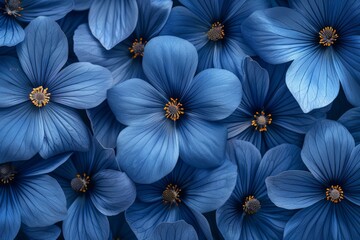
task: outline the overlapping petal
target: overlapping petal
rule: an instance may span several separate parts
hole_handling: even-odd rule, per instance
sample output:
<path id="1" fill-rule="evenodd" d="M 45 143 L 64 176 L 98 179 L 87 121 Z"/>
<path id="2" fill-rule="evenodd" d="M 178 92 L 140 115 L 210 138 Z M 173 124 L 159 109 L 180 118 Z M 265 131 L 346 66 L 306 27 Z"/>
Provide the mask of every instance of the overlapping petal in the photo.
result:
<path id="1" fill-rule="evenodd" d="M 1 14 L 0 17 L 0 25 L 2 26 L 0 30 L 0 46 L 14 46 L 22 41 L 23 41 L 24 37 L 25 37 L 25 33 L 21 26 L 18 24 L 14 18 L 6 16 L 5 14 Z"/>

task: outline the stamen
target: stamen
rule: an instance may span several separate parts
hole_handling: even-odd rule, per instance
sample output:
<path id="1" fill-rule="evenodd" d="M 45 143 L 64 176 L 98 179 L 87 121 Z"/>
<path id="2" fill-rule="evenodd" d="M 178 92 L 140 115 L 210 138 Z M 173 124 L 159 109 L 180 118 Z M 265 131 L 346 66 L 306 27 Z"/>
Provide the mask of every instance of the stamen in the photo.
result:
<path id="1" fill-rule="evenodd" d="M 14 16 L 15 17 L 19 17 L 22 15 L 19 12 L 23 10 L 22 6 L 21 8 L 21 0 L 5 0 L 5 9 L 4 7 L 5 12 L 3 13 Z"/>
<path id="2" fill-rule="evenodd" d="M 33 90 L 29 95 L 29 97 L 32 102 L 35 106 L 39 107 L 39 108 L 44 106 L 48 104 L 50 100 L 50 96 L 51 94 L 47 92 L 48 90 L 48 88 L 45 88 L 44 90 L 43 86 L 40 86 L 36 88 L 33 88 Z"/>
<path id="3" fill-rule="evenodd" d="M 220 22 L 216 22 L 212 24 L 211 29 L 207 32 L 208 38 L 209 39 L 213 41 L 217 41 L 223 39 L 225 35 L 224 28 L 224 24 L 223 26 Z"/>
<path id="4" fill-rule="evenodd" d="M 330 188 L 326 188 L 326 200 L 328 200 L 334 203 L 338 203 L 342 201 L 344 198 L 344 192 L 340 186 L 338 185 L 331 185 L 331 187 Z"/>
<path id="5" fill-rule="evenodd" d="M 243 206 L 242 204 L 243 209 L 246 214 L 254 214 L 258 212 L 261 208 L 261 206 L 260 201 L 255 198 L 255 197 L 251 195 L 247 197 L 246 197 Z"/>
<path id="6" fill-rule="evenodd" d="M 181 103 L 178 103 L 178 99 L 170 98 L 170 101 L 165 105 L 164 109 L 166 112 L 165 114 L 166 118 L 169 118 L 174 121 L 178 120 L 181 117 L 179 116 L 184 114 L 184 108 L 183 108 Z"/>
<path id="7" fill-rule="evenodd" d="M 88 190 L 88 186 L 90 182 L 90 177 L 85 173 L 84 172 L 82 177 L 80 174 L 75 175 L 77 176 L 71 180 L 71 187 L 72 187 L 74 191 L 78 192 L 82 192 L 84 193 Z"/>
<path id="8" fill-rule="evenodd" d="M 251 123 L 253 127 L 254 126 L 256 131 L 257 130 L 261 132 L 266 131 L 267 131 L 267 125 L 270 125 L 272 122 L 271 114 L 266 115 L 264 111 L 259 112 L 261 113 L 257 112 L 254 115 L 255 120 L 254 118 Z"/>
<path id="9" fill-rule="evenodd" d="M 132 52 L 134 60 L 135 59 L 139 56 L 143 57 L 144 55 L 144 49 L 147 42 L 148 41 L 144 41 L 143 43 L 143 38 L 140 38 L 139 42 L 138 39 L 135 39 L 130 48 L 129 46 L 129 50 L 131 54 Z"/>
<path id="10" fill-rule="evenodd" d="M 0 165 L 0 182 L 3 184 L 7 184 L 13 180 L 14 180 L 15 174 L 16 173 L 14 167 L 12 165 L 8 164 L 4 164 Z"/>
<path id="11" fill-rule="evenodd" d="M 323 44 L 321 45 L 328 47 L 334 44 L 338 37 L 338 33 L 337 35 L 336 30 L 331 27 L 325 27 L 319 32 L 319 36 L 320 40 L 319 39 L 319 44 Z"/>
<path id="12" fill-rule="evenodd" d="M 181 189 L 176 186 L 178 185 L 175 185 L 169 184 L 163 192 L 162 195 L 163 201 L 162 199 L 163 204 L 170 204 L 171 207 L 174 204 L 176 204 L 177 207 L 180 202 L 181 202 L 180 195 Z"/>

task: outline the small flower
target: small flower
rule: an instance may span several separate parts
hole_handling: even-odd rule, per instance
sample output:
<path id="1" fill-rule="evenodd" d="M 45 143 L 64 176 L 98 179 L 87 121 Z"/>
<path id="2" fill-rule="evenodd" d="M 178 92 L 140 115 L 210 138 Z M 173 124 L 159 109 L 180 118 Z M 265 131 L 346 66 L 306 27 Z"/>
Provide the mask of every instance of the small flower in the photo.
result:
<path id="1" fill-rule="evenodd" d="M 118 170 L 113 149 L 104 149 L 95 139 L 88 152 L 78 152 L 73 154 L 71 159 L 54 171 L 53 175 L 58 180 L 66 195 L 68 208 L 68 215 L 63 224 L 63 234 L 66 239 L 76 240 L 89 239 L 107 239 L 110 235 L 110 226 L 107 216 L 114 216 L 127 209 L 135 201 L 136 191 L 134 183 L 128 178 L 126 174 Z"/>
<path id="2" fill-rule="evenodd" d="M 266 153 L 262 159 L 259 150 L 253 145 L 247 142 L 238 140 L 230 143 L 228 147 L 229 158 L 237 164 L 238 176 L 234 191 L 228 201 L 221 207 L 217 210 L 216 217 L 218 227 L 225 239 L 233 240 L 244 239 L 281 239 L 285 225 L 290 218 L 294 213 L 294 211 L 289 211 L 279 208 L 272 203 L 268 197 L 265 184 L 266 177 L 271 176 L 290 169 L 306 169 L 301 160 L 300 153 L 300 148 L 290 144 L 282 144 L 271 149 Z"/>
<path id="3" fill-rule="evenodd" d="M 301 209 L 287 222 L 284 232 L 284 239 L 349 239 L 356 239 L 360 233 L 360 222 L 359 218 L 360 210 L 360 199 L 359 195 L 360 181 L 360 144 L 356 147 L 352 136 L 342 125 L 336 122 L 328 120 L 323 120 L 314 126 L 306 135 L 301 154 L 302 159 L 309 171 L 291 170 L 267 178 L 266 183 L 269 197 L 274 204 L 285 209 Z"/>

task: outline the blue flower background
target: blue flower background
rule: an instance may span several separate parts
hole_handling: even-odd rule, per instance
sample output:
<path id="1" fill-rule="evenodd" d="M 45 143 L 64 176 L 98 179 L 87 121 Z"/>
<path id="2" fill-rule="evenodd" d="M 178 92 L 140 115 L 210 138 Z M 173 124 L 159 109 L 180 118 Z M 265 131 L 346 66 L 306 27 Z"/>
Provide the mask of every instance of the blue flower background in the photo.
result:
<path id="1" fill-rule="evenodd" d="M 0 0 L 0 240 L 119 240 L 204 240 L 271 240 L 276 239 L 339 240 L 360 239 L 360 0 L 63 0 Z"/>

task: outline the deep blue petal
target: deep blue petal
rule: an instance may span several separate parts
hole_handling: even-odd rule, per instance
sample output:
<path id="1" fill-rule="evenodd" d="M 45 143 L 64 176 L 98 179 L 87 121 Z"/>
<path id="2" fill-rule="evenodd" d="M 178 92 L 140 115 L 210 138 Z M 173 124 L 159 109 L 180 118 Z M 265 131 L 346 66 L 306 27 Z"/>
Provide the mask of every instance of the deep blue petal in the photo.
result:
<path id="1" fill-rule="evenodd" d="M 353 108 L 344 113 L 339 119 L 338 121 L 343 125 L 346 127 L 353 137 L 355 141 L 355 143 L 357 146 L 360 142 L 360 124 L 359 126 L 358 120 L 360 117 L 360 107 L 356 108 Z"/>
<path id="2" fill-rule="evenodd" d="M 94 175 L 91 180 L 94 184 L 93 192 L 91 193 L 90 198 L 97 209 L 103 214 L 109 216 L 116 215 L 130 207 L 135 200 L 136 194 L 135 184 L 131 181 L 125 173 L 118 171 L 110 169 L 104 169 Z"/>
<path id="3" fill-rule="evenodd" d="M 298 133 L 295 129 L 289 130 L 288 129 L 278 125 L 279 124 L 274 124 L 269 125 L 267 131 L 263 133 L 263 141 L 262 145 L 265 145 L 265 149 L 267 150 L 281 144 L 286 143 L 290 143 L 298 146 L 302 146 L 303 141 L 304 137 L 304 134 Z M 275 116 L 272 117 L 276 120 Z"/>
<path id="4" fill-rule="evenodd" d="M 116 144 L 117 138 L 120 132 L 125 126 L 117 121 L 108 104 L 106 100 L 104 102 L 95 108 L 90 109 L 86 111 L 91 124 L 94 135 L 101 145 L 107 148 L 115 148 Z"/>
<path id="5" fill-rule="evenodd" d="M 314 178 L 311 173 L 307 171 L 295 170 L 290 170 L 281 173 L 275 176 L 271 176 L 267 178 L 265 182 L 267 187 L 268 195 L 272 202 L 279 207 L 290 209 L 296 209 L 305 208 L 310 206 L 316 203 L 325 198 L 325 191 L 323 185 Z"/>
<path id="6" fill-rule="evenodd" d="M 133 232 L 126 221 L 125 217 L 125 213 L 122 213 L 116 216 L 108 217 L 110 225 L 111 232 L 109 240 L 112 240 L 113 238 L 117 239 L 116 238 L 132 240 L 137 240 L 137 239 Z"/>
<path id="7" fill-rule="evenodd" d="M 74 63 L 64 69 L 51 81 L 47 81 L 47 86 L 51 91 L 51 100 L 58 103 L 74 108 L 81 109 L 87 109 L 95 107 L 106 99 L 107 91 L 113 84 L 112 76 L 110 71 L 103 67 L 87 63 Z"/>
<path id="8" fill-rule="evenodd" d="M 112 48 L 117 44 L 125 39 L 132 33 L 135 28 L 138 18 L 138 9 L 136 0 L 125 0 L 121 1 L 115 0 L 99 0 L 93 2 L 90 8 L 89 15 L 89 25 L 92 33 L 101 43 L 104 47 L 108 50 Z"/>
<path id="9" fill-rule="evenodd" d="M 115 86 L 108 91 L 108 103 L 117 120 L 123 124 L 128 125 L 136 125 L 150 123 L 157 123 L 163 121 L 165 119 L 165 113 L 164 108 L 167 101 L 157 90 L 148 83 L 140 79 L 130 79 Z"/>
<path id="10" fill-rule="evenodd" d="M 66 37 L 57 23 L 50 19 L 45 17 L 39 17 L 33 21 L 26 27 L 25 32 L 26 35 L 24 41 L 17 46 L 17 51 L 20 62 L 23 69 L 29 79 L 33 83 L 33 87 L 43 86 L 45 89 L 47 81 L 51 80 L 60 70 L 64 65 L 68 57 L 68 45 Z"/>
<path id="11" fill-rule="evenodd" d="M 90 143 L 90 139 L 89 132 L 86 126 L 83 122 L 78 112 L 74 110 L 55 103 L 51 103 L 46 105 L 42 114 L 45 135 L 43 144 L 41 149 L 39 153 L 43 158 L 47 158 L 55 155 L 62 152 L 73 151 L 84 151 L 88 150 Z"/>
<path id="12" fill-rule="evenodd" d="M 189 90 L 184 98 L 184 104 L 190 114 L 203 119 L 212 121 L 221 120 L 227 117 L 237 108 L 240 103 L 242 95 L 242 89 L 240 81 L 234 74 L 227 70 L 213 69 L 207 69 L 196 75 Z"/>
<path id="13" fill-rule="evenodd" d="M 2 239 L 7 240 L 13 240 L 16 236 L 20 228 L 21 222 L 20 210 L 21 210 L 14 202 L 13 196 L 12 193 L 12 189 L 1 186 L 0 191 L 0 227 L 1 225 L 0 231 L 0 235 Z"/>
<path id="14" fill-rule="evenodd" d="M 23 160 L 31 159 L 41 148 L 44 137 L 44 128 L 42 119 L 38 109 L 29 102 L 27 102 L 8 108 L 0 108 L 0 126 L 2 126 L 0 130 L 0 162 Z"/>
<path id="15" fill-rule="evenodd" d="M 352 151 L 349 159 L 342 174 L 343 183 L 343 188 L 346 189 L 346 199 L 360 206 L 360 197 L 358 193 L 359 193 L 360 189 L 360 145 L 357 145 Z"/>
<path id="16" fill-rule="evenodd" d="M 107 217 L 99 212 L 90 200 L 85 197 L 78 197 L 70 207 L 68 211 L 68 217 L 64 220 L 62 230 L 63 228 L 63 234 L 65 239 L 79 240 L 88 239 L 106 239 L 109 237 L 110 231 L 109 221 L 108 221 Z"/>
<path id="17" fill-rule="evenodd" d="M 64 193 L 56 180 L 48 175 L 41 175 L 41 176 L 22 178 L 21 183 L 16 186 L 17 203 L 19 207 L 21 215 L 21 221 L 29 227 L 42 227 L 51 225 L 59 221 L 62 221 L 67 216 L 66 199 Z"/>
<path id="18" fill-rule="evenodd" d="M 52 174 L 52 175 L 57 181 L 60 185 L 65 195 L 66 199 L 66 205 L 67 209 L 69 208 L 79 195 L 78 192 L 74 191 L 74 190 L 71 186 L 71 182 L 72 178 L 75 178 L 78 173 L 78 172 L 74 171 L 70 179 L 66 179 L 60 176 L 61 175 Z M 67 172 L 67 174 L 70 174 L 72 172 Z M 72 161 L 68 161 L 66 162 L 70 162 Z M 58 173 L 57 171 L 56 173 Z"/>
<path id="19" fill-rule="evenodd" d="M 204 20 L 212 24 L 214 20 L 221 19 L 222 1 L 216 0 L 200 0 L 196 1 L 188 0 L 179 0 L 180 4 L 181 3 L 187 8 L 195 14 Z"/>
<path id="20" fill-rule="evenodd" d="M 170 120 L 164 120 L 163 122 L 147 124 L 142 126 L 140 125 L 128 127 L 121 131 L 118 138 L 117 145 L 118 152 L 117 157 L 118 162 L 122 170 L 125 171 L 132 180 L 138 183 L 151 183 L 160 179 L 172 171 L 176 164 L 179 154 L 179 141 L 175 130 L 173 124 Z"/>
<path id="21" fill-rule="evenodd" d="M 32 86 L 30 81 L 28 80 L 21 67 L 19 62 L 16 58 L 4 56 L 0 58 L 1 65 L 0 66 L 0 94 L 2 101 L 0 101 L 0 108 L 13 106 L 29 100 L 29 94 L 32 90 Z"/>
<path id="22" fill-rule="evenodd" d="M 242 59 L 246 57 L 243 44 L 234 39 L 229 38 L 224 42 L 220 42 L 215 44 L 214 53 L 213 63 L 215 68 L 223 68 L 228 69 L 229 66 L 236 66 L 238 63 L 238 58 Z M 247 46 L 245 49 L 249 49 Z M 249 51 L 251 50 L 246 50 Z M 200 61 L 202 60 L 201 58 Z"/>
<path id="23" fill-rule="evenodd" d="M 315 125 L 306 135 L 301 153 L 302 158 L 305 164 L 315 178 L 327 185 L 335 182 L 340 183 L 342 180 L 342 174 L 346 167 L 347 162 L 350 156 L 351 152 L 355 145 L 353 138 L 346 128 L 336 122 L 327 120 L 323 120 Z"/>
<path id="24" fill-rule="evenodd" d="M 223 163 L 225 158 L 225 148 L 227 136 L 226 126 L 222 124 L 203 120 L 199 118 L 191 116 L 183 116 L 181 119 L 177 128 L 177 133 L 179 138 L 180 152 L 180 156 L 184 162 L 195 167 L 206 168 L 216 167 Z"/>
<path id="25" fill-rule="evenodd" d="M 0 15 L 0 25 L 2 26 L 0 30 L 0 46 L 14 46 L 23 41 L 24 37 L 25 37 L 25 33 L 22 27 L 16 21 L 13 17 L 8 17 L 5 13 Z"/>
<path id="26" fill-rule="evenodd" d="M 49 226 L 45 227 L 32 228 L 25 225 L 21 225 L 21 230 L 26 236 L 29 240 L 56 240 L 60 236 L 61 230 L 58 226 L 54 225 Z"/>
<path id="27" fill-rule="evenodd" d="M 143 60 L 143 67 L 145 74 L 149 80 L 150 83 L 163 95 L 168 98 L 181 98 L 184 94 L 192 80 L 195 73 L 198 61 L 197 53 L 195 47 L 190 43 L 185 40 L 176 37 L 168 36 L 162 36 L 151 39 L 146 45 Z"/>
<path id="28" fill-rule="evenodd" d="M 198 71 L 201 71 L 210 68 L 214 68 L 214 52 L 217 44 L 212 41 L 208 41 L 202 48 L 198 50 L 199 63 L 198 64 Z"/>
<path id="29" fill-rule="evenodd" d="M 341 239 L 345 240 L 350 239 L 356 239 L 359 235 L 360 237 L 360 230 L 358 227 L 360 223 L 359 217 L 360 211 L 359 205 L 357 203 L 356 205 L 346 200 L 340 204 L 335 206 L 336 216 L 337 220 L 336 222 L 338 227 L 337 234 L 337 239 Z"/>
<path id="30" fill-rule="evenodd" d="M 162 223 L 157 226 L 152 234 L 150 238 L 150 240 L 166 240 L 170 239 L 175 240 L 198 240 L 197 234 L 193 227 L 182 220 L 171 223 Z"/>

